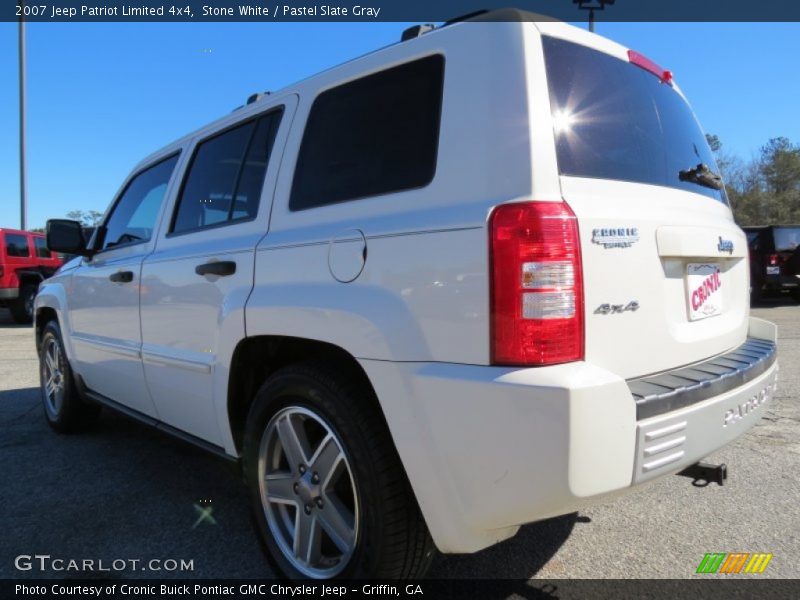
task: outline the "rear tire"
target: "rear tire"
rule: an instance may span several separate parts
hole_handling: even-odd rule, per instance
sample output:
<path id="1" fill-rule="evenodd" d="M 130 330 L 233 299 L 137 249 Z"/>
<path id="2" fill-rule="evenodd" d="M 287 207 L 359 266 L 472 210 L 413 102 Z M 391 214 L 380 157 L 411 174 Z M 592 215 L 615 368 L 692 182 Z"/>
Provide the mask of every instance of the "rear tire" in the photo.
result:
<path id="1" fill-rule="evenodd" d="M 101 412 L 100 406 L 83 400 L 78 393 L 70 366 L 65 353 L 59 326 L 56 321 L 50 321 L 43 330 L 39 353 L 41 394 L 45 416 L 48 423 L 54 430 L 63 433 L 68 433 L 85 430 L 95 423 Z"/>
<path id="2" fill-rule="evenodd" d="M 751 307 L 760 304 L 763 298 L 763 291 L 759 285 L 754 285 L 756 286 L 751 285 L 750 292 L 750 303 Z"/>
<path id="3" fill-rule="evenodd" d="M 22 287 L 20 291 L 19 296 L 10 306 L 11 316 L 15 323 L 20 324 L 30 324 L 33 320 L 33 304 L 37 291 L 36 286 L 28 284 Z"/>
<path id="4" fill-rule="evenodd" d="M 327 579 L 335 577 L 392 579 L 421 577 L 428 569 L 436 551 L 372 391 L 367 386 L 354 383 L 357 377 L 347 378 L 320 363 L 288 366 L 269 377 L 257 394 L 247 419 L 244 447 L 244 470 L 250 493 L 254 519 L 271 563 L 281 574 L 292 579 L 308 578 Z"/>

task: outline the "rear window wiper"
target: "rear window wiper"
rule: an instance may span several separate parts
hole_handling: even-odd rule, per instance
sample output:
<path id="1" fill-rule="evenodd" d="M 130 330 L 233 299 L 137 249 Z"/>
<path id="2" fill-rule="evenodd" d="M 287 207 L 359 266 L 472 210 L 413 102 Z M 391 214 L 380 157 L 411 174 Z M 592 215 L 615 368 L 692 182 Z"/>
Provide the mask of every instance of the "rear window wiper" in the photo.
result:
<path id="1" fill-rule="evenodd" d="M 700 163 L 692 168 L 679 171 L 679 177 L 681 181 L 686 181 L 698 184 L 712 189 L 721 190 L 723 186 L 722 180 L 720 175 L 714 172 L 704 163 Z"/>

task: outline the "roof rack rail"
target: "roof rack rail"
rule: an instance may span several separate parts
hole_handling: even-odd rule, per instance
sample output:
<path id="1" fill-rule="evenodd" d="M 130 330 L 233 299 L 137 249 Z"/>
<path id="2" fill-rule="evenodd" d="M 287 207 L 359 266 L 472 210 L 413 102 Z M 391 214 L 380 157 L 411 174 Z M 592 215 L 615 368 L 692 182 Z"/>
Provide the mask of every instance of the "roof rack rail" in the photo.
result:
<path id="1" fill-rule="evenodd" d="M 252 94 L 247 98 L 246 105 L 252 104 L 252 103 L 256 102 L 271 93 L 270 91 L 263 91 L 265 92 L 256 93 Z"/>
<path id="2" fill-rule="evenodd" d="M 445 21 L 444 26 L 454 24 L 463 21 L 471 19 L 475 17 L 483 15 L 492 11 L 485 9 L 475 11 L 459 16 L 453 18 Z"/>
<path id="3" fill-rule="evenodd" d="M 232 112 L 235 112 L 249 105 L 258 101 L 266 96 L 272 93 L 269 91 L 263 91 L 265 92 L 255 93 L 250 95 L 247 99 L 245 104 L 235 107 Z"/>
<path id="4" fill-rule="evenodd" d="M 423 24 L 417 25 L 410 27 L 403 31 L 401 37 L 401 41 L 405 41 L 419 37 L 424 34 L 436 28 L 434 25 L 429 23 L 430 24 Z"/>

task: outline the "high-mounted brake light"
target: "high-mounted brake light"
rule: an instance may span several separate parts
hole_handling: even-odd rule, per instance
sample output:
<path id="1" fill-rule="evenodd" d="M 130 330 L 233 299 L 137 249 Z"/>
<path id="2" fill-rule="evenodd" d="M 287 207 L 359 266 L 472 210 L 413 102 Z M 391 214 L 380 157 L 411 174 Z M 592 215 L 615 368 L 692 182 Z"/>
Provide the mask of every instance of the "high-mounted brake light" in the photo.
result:
<path id="1" fill-rule="evenodd" d="M 666 83 L 672 85 L 673 75 L 671 71 L 664 69 L 654 62 L 645 56 L 633 50 L 628 50 L 628 56 L 629 62 L 657 76 L 662 83 Z"/>
<path id="2" fill-rule="evenodd" d="M 577 220 L 565 202 L 522 202 L 500 205 L 494 210 L 490 221 L 492 277 L 491 291 L 492 297 L 492 363 L 510 365 L 548 365 L 581 360 L 584 354 L 583 295 L 582 273 Z"/>

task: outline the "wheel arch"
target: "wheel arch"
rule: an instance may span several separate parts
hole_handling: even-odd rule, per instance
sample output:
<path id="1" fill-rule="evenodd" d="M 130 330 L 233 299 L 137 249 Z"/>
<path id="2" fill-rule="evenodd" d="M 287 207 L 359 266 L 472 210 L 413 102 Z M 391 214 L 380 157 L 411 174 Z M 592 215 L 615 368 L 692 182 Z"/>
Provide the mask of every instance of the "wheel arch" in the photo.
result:
<path id="1" fill-rule="evenodd" d="M 270 375 L 283 367 L 303 362 L 317 361 L 328 365 L 341 376 L 357 378 L 372 394 L 368 401 L 374 402 L 379 410 L 385 425 L 386 420 L 373 384 L 356 358 L 346 350 L 336 345 L 318 340 L 295 337 L 271 335 L 262 335 L 242 339 L 237 345 L 232 356 L 228 385 L 227 404 L 228 423 L 237 454 L 242 452 L 247 415 L 258 390 Z"/>
<path id="2" fill-rule="evenodd" d="M 68 317 L 64 314 L 65 298 L 64 286 L 51 280 L 45 280 L 40 286 L 34 301 L 34 313 L 33 317 L 36 346 L 38 351 L 44 329 L 47 323 L 52 320 L 56 321 L 62 333 L 62 342 L 69 360 L 73 359 L 73 351 L 71 341 L 67 332 L 67 324 L 64 320 Z"/>
<path id="3" fill-rule="evenodd" d="M 37 352 L 40 350 L 42 336 L 45 326 L 51 321 L 59 322 L 58 315 L 55 309 L 47 306 L 36 309 L 34 318 L 35 332 L 35 337 Z"/>

